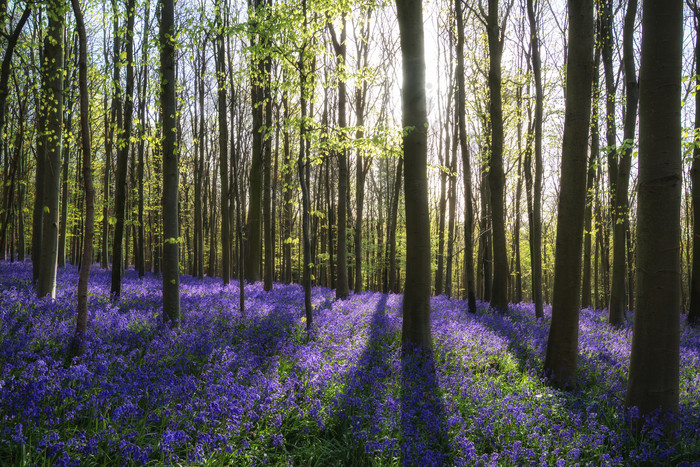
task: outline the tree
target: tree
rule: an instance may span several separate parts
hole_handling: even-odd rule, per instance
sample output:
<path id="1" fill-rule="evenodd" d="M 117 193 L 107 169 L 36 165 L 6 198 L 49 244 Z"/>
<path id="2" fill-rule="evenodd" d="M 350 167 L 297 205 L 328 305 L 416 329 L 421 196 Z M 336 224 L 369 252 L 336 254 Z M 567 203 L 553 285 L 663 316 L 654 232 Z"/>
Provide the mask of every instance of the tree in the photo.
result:
<path id="1" fill-rule="evenodd" d="M 455 10 L 457 33 L 456 53 L 457 57 L 456 73 L 457 85 L 455 110 L 457 114 L 460 149 L 462 160 L 465 194 L 465 267 L 466 292 L 468 303 L 468 311 L 476 313 L 476 302 L 473 251 L 473 217 L 470 156 L 467 142 L 465 108 L 466 95 L 465 90 L 464 67 L 464 29 L 462 9 L 462 0 L 455 0 Z"/>
<path id="2" fill-rule="evenodd" d="M 587 147 L 591 108 L 591 85 L 593 69 L 593 0 L 569 0 L 569 52 L 567 64 L 565 117 L 562 147 L 561 178 L 561 188 L 558 209 L 554 284 L 551 322 L 544 366 L 544 372 L 554 386 L 565 388 L 575 387 L 578 350 L 578 321 L 580 300 L 581 258 L 586 191 Z"/>
<path id="3" fill-rule="evenodd" d="M 430 304 L 431 282 L 430 237 L 427 174 L 427 116 L 425 90 L 425 67 L 422 0 L 396 0 L 403 66 L 402 111 L 403 118 L 404 184 L 406 228 L 406 271 L 403 306 L 402 343 L 404 351 L 410 343 L 420 345 L 428 352 L 432 352 L 432 340 L 430 328 Z"/>
<path id="4" fill-rule="evenodd" d="M 306 326 L 307 332 L 312 328 L 313 318 L 311 299 L 311 263 L 310 214 L 309 175 L 308 166 L 309 162 L 306 158 L 306 145 L 307 131 L 306 127 L 307 109 L 307 81 L 309 72 L 306 65 L 307 58 L 308 36 L 308 16 L 306 0 L 302 0 L 303 20 L 303 43 L 299 49 L 298 65 L 300 96 L 300 114 L 299 152 L 297 160 L 297 169 L 302 195 L 302 216 L 303 280 Z"/>
<path id="5" fill-rule="evenodd" d="M 609 323 L 615 326 L 621 326 L 625 319 L 625 312 L 627 307 L 625 287 L 626 257 L 626 232 L 628 228 L 628 188 L 637 114 L 638 86 L 635 67 L 634 48 L 634 30 L 637 8 L 637 0 L 628 0 L 624 22 L 623 41 L 623 59 L 626 95 L 626 102 L 624 122 L 624 141 L 619 150 L 619 156 L 608 156 L 614 169 L 610 171 L 610 177 L 616 176 L 616 180 L 611 181 L 613 207 L 613 262 L 611 292 L 609 310 Z M 613 115 L 608 114 L 608 119 L 614 119 L 614 104 Z M 613 146 L 610 151 L 616 151 Z M 612 127 L 614 131 L 614 121 Z M 608 72 L 606 68 L 606 77 Z"/>
<path id="6" fill-rule="evenodd" d="M 161 113 L 160 118 L 163 130 L 163 190 L 162 201 L 163 223 L 163 262 L 162 273 L 163 295 L 163 317 L 165 322 L 169 321 L 172 326 L 179 327 L 180 323 L 179 262 L 178 186 L 179 149 L 176 143 L 176 101 L 175 52 L 176 38 L 174 20 L 174 0 L 161 0 L 161 19 L 159 40 L 160 44 L 161 104 Z"/>
<path id="7" fill-rule="evenodd" d="M 338 181 L 337 230 L 337 260 L 336 264 L 337 272 L 336 297 L 340 299 L 348 298 L 349 288 L 347 266 L 347 199 L 348 183 L 347 150 L 342 144 L 338 154 Z M 338 41 L 333 25 L 329 22 L 329 29 L 336 54 L 338 73 L 342 73 L 344 69 L 346 60 L 346 21 L 344 15 L 341 21 L 340 39 Z M 346 115 L 347 88 L 345 79 L 340 75 L 338 82 L 338 124 L 341 141 L 344 141 L 344 132 L 347 125 Z"/>
<path id="8" fill-rule="evenodd" d="M 514 1 L 508 1 L 502 20 L 499 16 L 499 0 L 488 0 L 488 11 L 484 10 L 483 4 L 479 1 L 480 19 L 486 29 L 487 35 L 489 55 L 488 85 L 489 91 L 489 116 L 490 138 L 488 162 L 488 174 L 490 194 L 490 207 L 493 248 L 493 280 L 491 284 L 490 305 L 493 309 L 502 312 L 507 310 L 508 301 L 507 288 L 509 274 L 507 258 L 507 248 L 505 232 L 505 199 L 504 195 L 505 179 L 503 164 L 503 153 L 504 137 L 501 86 L 501 64 L 507 19 Z"/>
<path id="9" fill-rule="evenodd" d="M 677 412 L 679 400 L 680 320 L 680 209 L 682 180 L 681 143 L 681 75 L 683 23 L 683 0 L 664 2 L 645 2 L 643 11 L 639 101 L 640 125 L 636 272 L 637 276 L 636 304 L 629 376 L 625 404 L 629 407 L 638 407 L 643 415 L 658 409 L 667 412 Z"/>
<path id="10" fill-rule="evenodd" d="M 58 239 L 60 163 L 63 129 L 64 39 L 65 3 L 61 0 L 51 0 L 48 4 L 48 34 L 45 43 L 44 71 L 46 88 L 44 104 L 46 108 L 46 152 L 43 197 L 40 260 L 37 294 L 41 297 L 48 295 L 55 298 L 56 273 L 58 250 Z"/>
<path id="11" fill-rule="evenodd" d="M 134 66 L 133 61 L 133 37 L 135 8 L 135 0 L 127 0 L 127 25 L 125 47 L 126 66 L 127 70 L 124 109 L 124 126 L 118 140 L 118 157 L 116 177 L 115 208 L 115 216 L 116 220 L 114 232 L 111 284 L 112 296 L 119 297 L 121 292 L 122 263 L 123 259 L 122 241 L 124 236 L 125 224 L 126 194 L 126 184 L 127 166 L 129 155 L 133 115 Z M 115 67 L 121 66 L 115 62 Z"/>
<path id="12" fill-rule="evenodd" d="M 535 85 L 535 107 L 533 127 L 534 131 L 534 144 L 535 172 L 533 181 L 531 173 L 531 162 L 532 152 L 529 147 L 525 160 L 525 173 L 529 186 L 533 186 L 532 209 L 528 209 L 530 237 L 530 249 L 532 273 L 532 291 L 535 308 L 535 315 L 538 319 L 543 317 L 542 279 L 542 228 L 541 209 L 543 165 L 542 158 L 542 132 L 543 110 L 543 87 L 541 73 L 541 64 L 537 17 L 535 8 L 536 0 L 527 0 L 527 9 L 530 26 L 531 53 L 532 68 Z"/>
<path id="13" fill-rule="evenodd" d="M 71 356 L 82 354 L 82 341 L 87 328 L 87 316 L 88 308 L 87 301 L 88 283 L 93 254 L 94 218 L 94 190 L 92 176 L 92 161 L 89 119 L 89 107 L 87 53 L 87 40 L 83 16 L 78 0 L 71 0 L 73 10 L 75 18 L 79 41 L 78 73 L 80 116 L 80 132 L 82 155 L 82 164 L 85 201 L 85 226 L 83 236 L 83 252 L 78 287 L 78 299 L 76 329 L 71 345 Z"/>
<path id="14" fill-rule="evenodd" d="M 218 97 L 219 150 L 219 160 L 221 191 L 221 231 L 222 253 L 222 271 L 223 285 L 227 285 L 230 279 L 231 265 L 231 252 L 229 206 L 230 199 L 228 182 L 229 178 L 228 157 L 228 125 L 226 113 L 226 102 L 225 55 L 222 16 L 223 2 L 218 1 L 216 7 L 216 36 L 215 40 L 216 52 L 216 70 Z"/>

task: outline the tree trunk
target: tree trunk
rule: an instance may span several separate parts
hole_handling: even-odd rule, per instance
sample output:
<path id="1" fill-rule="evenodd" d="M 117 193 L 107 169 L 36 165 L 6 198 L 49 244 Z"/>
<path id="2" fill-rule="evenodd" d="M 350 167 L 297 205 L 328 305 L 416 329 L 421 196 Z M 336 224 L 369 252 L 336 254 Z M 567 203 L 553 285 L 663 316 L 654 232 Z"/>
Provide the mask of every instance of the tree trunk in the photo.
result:
<path id="1" fill-rule="evenodd" d="M 172 326 L 179 327 L 180 323 L 179 260 L 178 190 L 179 149 L 176 145 L 176 100 L 175 49 L 174 0 L 161 0 L 160 52 L 161 96 L 161 117 L 163 132 L 163 194 L 162 201 L 163 223 L 163 317 L 165 322 L 169 321 Z"/>
<path id="2" fill-rule="evenodd" d="M 388 232 L 389 256 L 388 291 L 396 293 L 400 292 L 400 286 L 397 277 L 396 252 L 396 233 L 398 221 L 398 207 L 403 178 L 403 158 L 399 158 L 396 170 L 391 205 L 390 222 Z"/>
<path id="3" fill-rule="evenodd" d="M 527 5 L 530 27 L 532 54 L 532 66 L 535 85 L 534 145 L 535 171 L 533 185 L 533 194 L 532 215 L 530 219 L 532 285 L 533 301 L 535 305 L 535 315 L 538 319 L 543 317 L 542 276 L 542 230 L 541 207 L 543 168 L 542 155 L 543 92 L 543 87 L 541 75 L 541 64 L 538 25 L 535 12 L 535 6 L 533 0 L 528 0 Z M 526 167 L 526 172 L 531 170 L 529 162 Z"/>
<path id="4" fill-rule="evenodd" d="M 419 345 L 430 355 L 432 351 L 432 340 L 430 326 L 431 263 L 430 258 L 430 230 L 427 171 L 427 117 L 425 87 L 425 66 L 422 0 L 398 0 L 397 9 L 403 65 L 402 111 L 403 119 L 403 128 L 411 129 L 403 134 L 404 159 L 406 236 L 406 276 L 404 289 L 402 337 L 403 352 L 407 351 L 410 345 Z"/>
<path id="5" fill-rule="evenodd" d="M 342 145 L 338 155 L 338 166 L 339 178 L 338 182 L 337 225 L 337 259 L 336 263 L 337 273 L 336 295 L 337 299 L 346 299 L 349 294 L 349 287 L 347 265 L 347 202 L 348 182 L 347 149 Z M 345 140 L 347 91 L 346 80 L 339 76 L 338 87 L 338 124 L 341 142 Z M 329 25 L 336 54 L 338 72 L 343 72 L 346 59 L 346 21 L 343 15 L 342 22 L 342 28 L 340 32 L 340 41 L 337 41 L 333 26 Z"/>
<path id="6" fill-rule="evenodd" d="M 133 94 L 134 82 L 133 49 L 134 10 L 135 0 L 128 0 L 126 5 L 127 11 L 126 54 L 127 70 L 125 100 L 124 105 L 124 122 L 123 132 L 119 135 L 117 171 L 116 176 L 115 209 L 116 222 L 114 232 L 111 286 L 111 294 L 118 299 L 121 293 L 122 263 L 123 259 L 122 255 L 125 219 L 126 199 L 126 186 L 127 166 L 129 155 L 133 115 Z M 128 240 L 125 245 L 128 251 Z M 116 62 L 114 66 L 119 66 Z"/>
<path id="7" fill-rule="evenodd" d="M 599 133 L 598 120 L 599 86 L 598 81 L 599 75 L 600 55 L 600 48 L 596 47 L 593 72 L 592 91 L 593 98 L 591 124 L 591 139 L 586 188 L 586 205 L 584 223 L 584 245 L 583 256 L 582 289 L 581 307 L 586 308 L 591 307 L 591 259 L 592 237 L 592 210 L 595 199 L 595 187 L 597 182 L 596 173 L 596 167 L 598 162 L 600 145 L 599 140 Z"/>
<path id="8" fill-rule="evenodd" d="M 591 108 L 591 86 L 593 71 L 593 0 L 568 0 L 570 18 L 569 35 L 570 48 L 567 65 L 566 98 L 561 170 L 561 188 L 558 209 L 554 285 L 551 322 L 544 366 L 544 372 L 554 386 L 565 388 L 575 388 L 578 351 L 578 322 L 580 302 L 581 260 L 586 191 L 587 149 Z"/>
<path id="9" fill-rule="evenodd" d="M 217 55 L 216 59 L 218 95 L 219 152 L 221 195 L 221 232 L 222 254 L 222 277 L 224 286 L 230 282 L 231 261 L 231 252 L 229 206 L 229 188 L 228 183 L 229 179 L 228 156 L 228 125 L 226 113 L 226 105 L 225 56 L 222 17 L 223 2 L 219 1 L 216 16 L 217 27 L 216 44 Z"/>
<path id="10" fill-rule="evenodd" d="M 62 171 L 61 206 L 59 239 L 58 250 L 58 267 L 64 268 L 66 256 L 66 244 L 69 191 L 68 174 L 70 155 L 70 145 L 67 140 L 62 148 L 63 156 Z M 72 127 L 72 103 L 69 98 L 67 105 L 67 111 L 66 128 L 70 130 Z"/>
<path id="11" fill-rule="evenodd" d="M 261 261 L 262 239 L 262 208 L 263 186 L 263 173 L 265 154 L 264 127 L 264 86 L 260 83 L 264 81 L 265 71 L 265 61 L 261 59 L 255 59 L 251 66 L 256 69 L 251 79 L 252 127 L 252 156 L 249 181 L 249 198 L 247 228 L 246 263 L 246 279 L 250 282 L 258 282 L 261 278 L 260 265 Z M 255 28 L 260 27 L 260 20 L 257 16 L 262 15 L 265 4 L 265 0 L 252 0 L 250 4 L 256 16 L 253 22 L 253 29 L 250 40 L 252 45 L 264 47 L 262 34 L 255 32 Z"/>
<path id="12" fill-rule="evenodd" d="M 140 125 L 139 130 L 138 165 L 137 171 L 138 185 L 138 258 L 136 266 L 139 277 L 145 276 L 145 244 L 144 211 L 144 164 L 146 112 L 146 95 L 148 84 L 148 70 L 147 65 L 150 23 L 149 21 L 150 9 L 150 0 L 145 3 L 144 35 L 142 49 L 142 65 L 140 89 L 139 114 Z M 200 188 L 201 183 L 197 183 L 195 187 Z"/>
<path id="13" fill-rule="evenodd" d="M 283 224 L 283 273 L 284 281 L 288 284 L 292 282 L 292 231 L 293 215 L 292 192 L 292 162 L 290 148 L 290 136 L 287 128 L 289 123 L 289 104 L 286 91 L 283 95 L 284 120 L 285 124 L 283 134 L 284 169 Z"/>
<path id="14" fill-rule="evenodd" d="M 634 30 L 637 8 L 637 0 L 628 0 L 624 24 L 623 51 L 623 59 L 626 90 L 626 102 L 624 122 L 624 136 L 625 140 L 620 151 L 617 167 L 617 179 L 612 193 L 613 199 L 613 267 L 611 297 L 609 311 L 609 323 L 615 326 L 620 326 L 625 322 L 626 301 L 626 290 L 625 286 L 626 274 L 626 234 L 628 223 L 628 189 L 632 154 L 637 114 L 638 86 L 635 67 L 634 48 Z"/>
<path id="15" fill-rule="evenodd" d="M 35 112 L 37 116 L 37 133 L 36 137 L 37 151 L 37 156 L 35 174 L 35 191 L 32 222 L 32 242 L 31 246 L 32 272 L 32 281 L 35 285 L 39 279 L 41 257 L 42 235 L 44 204 L 45 171 L 47 152 L 46 121 L 47 119 L 45 102 L 48 98 L 48 89 L 47 74 L 42 72 L 41 79 L 41 91 L 35 101 Z M 45 48 L 48 47 L 48 40 L 45 40 L 44 45 L 40 50 L 39 56 L 41 67 L 45 69 L 48 65 L 45 59 Z"/>
<path id="16" fill-rule="evenodd" d="M 83 17 L 78 0 L 72 0 L 72 5 L 76 20 L 76 26 L 79 38 L 79 57 L 78 61 L 79 73 L 80 134 L 81 139 L 83 179 L 85 196 L 85 226 L 83 236 L 83 251 L 78 286 L 78 296 L 76 329 L 71 346 L 71 357 L 82 354 L 83 338 L 87 328 L 87 297 L 89 276 L 92 263 L 94 227 L 94 190 L 92 176 L 92 160 L 90 134 L 87 53 L 87 39 Z"/>
<path id="17" fill-rule="evenodd" d="M 680 315 L 680 206 L 682 179 L 680 106 L 683 22 L 683 1 L 676 0 L 667 2 L 645 2 L 643 10 L 639 102 L 640 121 L 638 214 L 637 227 L 637 293 L 629 375 L 625 405 L 629 407 L 638 407 L 643 416 L 659 408 L 663 414 L 677 412 L 679 403 Z"/>
<path id="18" fill-rule="evenodd" d="M 457 31 L 457 40 L 456 49 L 457 63 L 456 67 L 457 89 L 455 94 L 456 102 L 455 108 L 458 124 L 460 149 L 462 161 L 465 195 L 465 224 L 464 228 L 465 244 L 465 270 L 466 294 L 468 302 L 468 311 L 476 313 L 476 301 L 473 254 L 473 218 L 471 172 L 470 156 L 467 144 L 465 108 L 466 95 L 465 90 L 464 67 L 464 30 L 461 0 L 455 0 L 455 8 Z"/>
<path id="19" fill-rule="evenodd" d="M 64 49 L 65 3 L 61 0 L 51 0 L 47 7 L 49 11 L 48 34 L 45 43 L 45 52 L 46 66 L 44 70 L 46 82 L 45 104 L 48 108 L 46 118 L 46 130 L 47 136 L 43 201 L 41 255 L 37 291 L 38 297 L 50 296 L 55 299 L 59 210 L 60 155 L 61 156 L 63 128 L 63 97 Z"/>
<path id="20" fill-rule="evenodd" d="M 299 154 L 297 160 L 297 167 L 302 197 L 302 217 L 303 277 L 304 299 L 306 323 L 306 330 L 310 331 L 313 324 L 313 318 L 311 300 L 311 269 L 310 214 L 310 204 L 308 182 L 308 167 L 309 161 L 306 160 L 306 132 L 307 92 L 306 87 L 307 73 L 305 63 L 306 59 L 305 55 L 307 44 L 305 43 L 300 50 L 298 65 L 300 84 L 300 105 L 301 109 Z M 304 20 L 304 32 L 307 28 L 307 7 L 306 0 L 302 0 L 302 4 Z"/>
<path id="21" fill-rule="evenodd" d="M 498 0 L 488 0 L 488 14 L 486 18 L 489 53 L 489 71 L 488 75 L 489 93 L 489 109 L 491 128 L 491 152 L 489 160 L 489 177 L 491 204 L 491 221 L 493 245 L 493 278 L 490 305 L 492 309 L 501 312 L 507 311 L 508 302 L 507 291 L 507 286 L 509 274 L 507 258 L 507 248 L 505 232 L 505 215 L 504 196 L 505 178 L 503 166 L 503 147 L 504 143 L 501 86 L 501 61 L 503 49 L 503 37 L 506 23 L 499 25 Z"/>
<path id="22" fill-rule="evenodd" d="M 264 61 L 264 66 L 265 72 L 264 76 L 265 82 L 264 86 L 265 118 L 265 129 L 264 160 L 263 199 L 263 208 L 264 242 L 265 253 L 264 274 L 264 291 L 272 291 L 273 287 L 274 261 L 274 249 L 272 231 L 272 195 L 271 191 L 272 167 L 272 140 L 270 132 L 273 124 L 272 117 L 273 95 L 271 91 L 272 67 L 272 59 L 268 55 Z M 271 6 L 273 0 L 268 0 L 267 5 Z"/>

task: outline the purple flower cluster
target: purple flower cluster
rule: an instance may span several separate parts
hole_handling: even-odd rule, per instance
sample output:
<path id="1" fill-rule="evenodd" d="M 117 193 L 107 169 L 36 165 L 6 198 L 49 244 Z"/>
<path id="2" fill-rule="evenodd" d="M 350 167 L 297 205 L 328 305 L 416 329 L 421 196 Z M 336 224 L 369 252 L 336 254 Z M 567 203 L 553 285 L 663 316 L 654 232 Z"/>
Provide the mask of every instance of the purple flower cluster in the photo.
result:
<path id="1" fill-rule="evenodd" d="M 416 348 L 401 353 L 401 296 L 365 293 L 335 302 L 333 290 L 314 288 L 314 331 L 307 336 L 303 319 L 303 290 L 297 285 L 276 284 L 273 292 L 264 292 L 260 283 L 246 286 L 246 317 L 239 313 L 237 283 L 223 287 L 220 280 L 182 277 L 182 328 L 176 331 L 162 324 L 160 279 L 151 275 L 139 279 L 132 270 L 126 271 L 120 302 L 109 299 L 109 273 L 95 268 L 89 290 L 89 319 L 84 354 L 67 366 L 63 360 L 75 326 L 77 270 L 70 267 L 59 273 L 56 301 L 35 298 L 29 263 L 0 264 L 0 464 L 180 464 L 201 463 L 257 465 L 337 464 L 382 465 L 608 465 L 654 463 L 694 465 L 700 458 L 700 332 L 684 325 L 681 340 L 681 406 L 675 439 L 664 436 L 659 422 L 649 419 L 641 432 L 629 428 L 629 419 L 638 416 L 623 407 L 631 337 L 631 329 L 612 330 L 601 311 L 581 310 L 579 389 L 568 394 L 549 388 L 538 374 L 546 344 L 548 320 L 536 321 L 531 304 L 512 304 L 508 314 L 490 314 L 483 303 L 476 315 L 467 314 L 465 302 L 440 296 L 433 299 L 432 328 L 435 349 L 431 356 Z"/>

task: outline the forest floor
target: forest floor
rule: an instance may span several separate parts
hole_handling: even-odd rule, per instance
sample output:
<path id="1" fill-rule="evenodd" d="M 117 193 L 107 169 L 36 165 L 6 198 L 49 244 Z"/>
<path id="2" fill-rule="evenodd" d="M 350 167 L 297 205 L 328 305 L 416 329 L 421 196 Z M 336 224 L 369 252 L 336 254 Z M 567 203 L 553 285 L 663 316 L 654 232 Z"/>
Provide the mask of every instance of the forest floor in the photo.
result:
<path id="1" fill-rule="evenodd" d="M 400 357 L 401 296 L 366 292 L 337 302 L 331 289 L 313 289 L 314 330 L 307 336 L 303 314 L 303 292 L 300 286 L 276 284 L 273 292 L 263 292 L 261 283 L 246 286 L 246 316 L 239 314 L 237 283 L 222 288 L 221 280 L 181 278 L 182 327 L 176 331 L 162 324 L 160 279 L 150 274 L 140 280 L 132 269 L 125 274 L 121 301 L 112 303 L 109 298 L 109 273 L 95 267 L 91 275 L 86 353 L 66 368 L 63 361 L 75 326 L 78 272 L 73 266 L 59 272 L 56 301 L 34 298 L 30 263 L 0 263 L 0 465 L 400 465 L 608 465 L 635 464 L 700 465 L 700 331 L 681 325 L 681 404 L 676 434 L 668 438 L 653 420 L 640 432 L 629 427 L 636 413 L 623 409 L 632 330 L 609 328 L 604 311 L 582 310 L 580 325 L 579 389 L 568 393 L 549 388 L 539 375 L 546 342 L 550 312 L 538 323 L 531 304 L 512 304 L 507 315 L 492 314 L 483 303 L 475 316 L 466 312 L 466 303 L 441 296 L 432 300 L 432 328 L 435 349 L 431 358 L 416 351 Z"/>

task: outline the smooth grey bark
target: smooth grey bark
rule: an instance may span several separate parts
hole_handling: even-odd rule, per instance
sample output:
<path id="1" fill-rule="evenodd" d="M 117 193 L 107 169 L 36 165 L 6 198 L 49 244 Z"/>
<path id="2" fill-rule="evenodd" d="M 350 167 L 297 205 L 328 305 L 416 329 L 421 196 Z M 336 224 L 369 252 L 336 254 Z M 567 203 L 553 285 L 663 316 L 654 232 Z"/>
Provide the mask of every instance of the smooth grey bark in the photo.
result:
<path id="1" fill-rule="evenodd" d="M 272 65 L 272 59 L 268 56 L 264 61 L 264 67 L 265 71 L 264 78 L 265 81 L 263 95 L 265 104 L 265 132 L 266 134 L 264 148 L 263 179 L 263 223 L 264 227 L 263 236 L 265 259 L 263 269 L 264 291 L 272 291 L 273 287 L 274 263 L 274 240 L 272 234 L 273 230 L 272 225 L 273 221 L 272 216 L 272 195 L 271 191 L 272 179 L 272 144 L 270 132 L 272 127 L 272 117 L 273 95 L 271 91 Z M 272 5 L 271 0 L 267 4 Z"/>
<path id="2" fill-rule="evenodd" d="M 639 99 L 640 122 L 636 276 L 637 274 L 636 304 L 629 375 L 625 403 L 627 407 L 638 407 L 641 414 L 648 414 L 660 408 L 662 414 L 677 412 L 679 401 L 680 319 L 681 306 L 680 291 L 680 213 L 682 180 L 681 139 L 681 85 L 683 18 L 683 0 L 662 2 L 645 2 L 643 12 Z"/>
<path id="3" fill-rule="evenodd" d="M 402 348 L 405 353 L 413 344 L 420 346 L 430 355 L 432 351 L 432 341 L 430 321 L 431 269 L 430 252 L 430 235 L 427 172 L 427 112 L 425 90 L 425 65 L 422 0 L 396 0 L 403 68 L 402 109 L 404 134 L 403 139 L 404 163 L 404 184 L 406 231 L 406 272 L 404 290 L 402 336 Z"/>
<path id="4" fill-rule="evenodd" d="M 396 293 L 400 292 L 400 286 L 397 277 L 396 252 L 396 232 L 398 220 L 398 209 L 400 193 L 403 179 L 403 158 L 399 158 L 395 174 L 394 184 L 392 194 L 388 234 L 389 259 L 388 284 L 388 291 Z"/>
<path id="5" fill-rule="evenodd" d="M 176 100 L 175 49 L 174 0 L 160 0 L 161 4 L 160 44 L 161 104 L 161 119 L 163 131 L 162 149 L 163 153 L 163 194 L 162 199 L 163 221 L 163 262 L 162 271 L 163 317 L 165 322 L 169 321 L 172 326 L 179 327 L 180 323 L 179 260 L 178 188 L 179 149 L 176 144 Z"/>
<path id="6" fill-rule="evenodd" d="M 31 249 L 32 271 L 32 281 L 35 285 L 38 281 L 40 269 L 43 219 L 44 206 L 43 201 L 45 171 L 47 148 L 46 125 L 46 108 L 43 103 L 47 100 L 48 90 L 47 74 L 42 72 L 41 79 L 41 92 L 36 94 L 35 103 L 35 110 L 37 121 L 36 146 L 35 191 L 32 221 L 32 238 Z M 40 47 L 39 58 L 40 65 L 43 69 L 47 66 L 45 58 L 45 50 L 47 43 L 45 38 L 44 45 L 41 49 Z"/>
<path id="7" fill-rule="evenodd" d="M 561 175 L 561 188 L 558 208 L 554 284 L 552 303 L 552 316 L 543 371 L 552 385 L 562 388 L 575 388 L 578 353 L 578 328 L 580 299 L 582 246 L 586 191 L 587 149 L 591 109 L 591 87 L 593 71 L 593 0 L 569 0 L 569 50 L 567 66 L 565 117 L 562 150 Z"/>
<path id="8" fill-rule="evenodd" d="M 38 297 L 50 296 L 55 299 L 56 274 L 58 247 L 60 173 L 63 125 L 63 92 L 65 8 L 65 3 L 61 0 L 50 0 L 47 6 L 49 13 L 47 40 L 45 42 L 45 66 L 46 91 L 44 104 L 47 108 L 46 121 L 46 131 L 47 137 L 43 197 L 40 264 L 37 291 Z"/>

